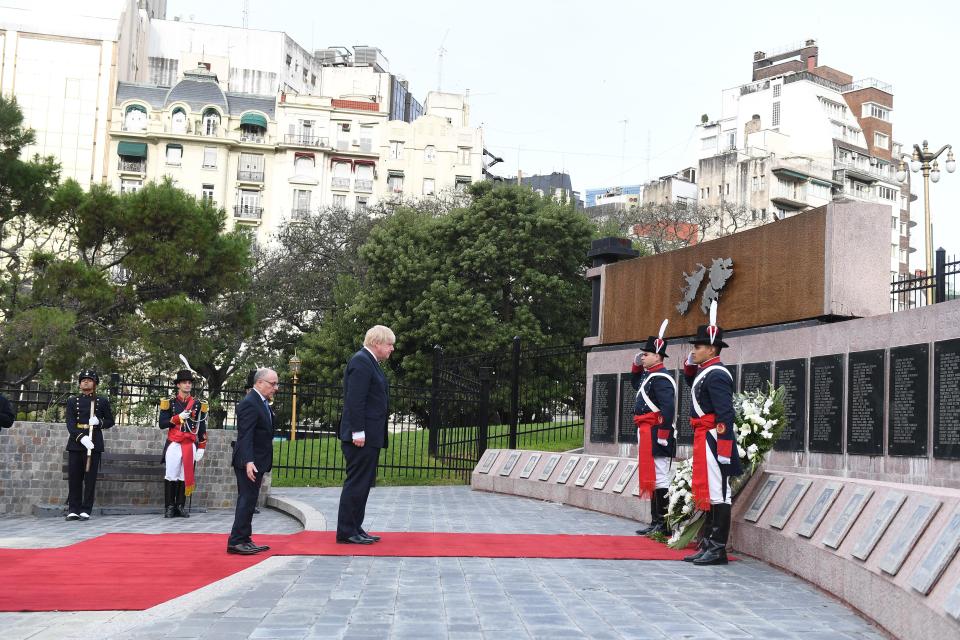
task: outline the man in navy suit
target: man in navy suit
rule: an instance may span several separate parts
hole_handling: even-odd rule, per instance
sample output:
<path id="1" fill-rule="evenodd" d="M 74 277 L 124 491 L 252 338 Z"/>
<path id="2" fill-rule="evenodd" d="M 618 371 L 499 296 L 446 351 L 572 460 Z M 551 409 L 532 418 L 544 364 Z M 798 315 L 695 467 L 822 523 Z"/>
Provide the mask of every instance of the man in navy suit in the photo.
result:
<path id="1" fill-rule="evenodd" d="M 351 357 L 344 375 L 344 404 L 339 433 L 342 449 L 346 463 L 346 476 L 340 498 L 336 536 L 336 542 L 347 544 L 371 544 L 380 540 L 379 536 L 370 535 L 362 527 L 369 492 L 375 481 L 380 450 L 388 445 L 387 423 L 388 419 L 389 384 L 380 364 L 388 359 L 394 348 L 396 338 L 392 330 L 382 325 L 376 325 L 367 331 L 362 348 Z"/>
<path id="2" fill-rule="evenodd" d="M 228 540 L 227 553 L 250 555 L 269 549 L 269 547 L 254 544 L 251 538 L 252 528 L 252 519 L 264 473 L 272 469 L 273 445 L 273 415 L 269 405 L 278 387 L 278 374 L 271 369 L 261 368 L 256 371 L 252 390 L 237 405 L 237 437 L 232 461 L 237 479 L 238 491 L 234 523 Z"/>

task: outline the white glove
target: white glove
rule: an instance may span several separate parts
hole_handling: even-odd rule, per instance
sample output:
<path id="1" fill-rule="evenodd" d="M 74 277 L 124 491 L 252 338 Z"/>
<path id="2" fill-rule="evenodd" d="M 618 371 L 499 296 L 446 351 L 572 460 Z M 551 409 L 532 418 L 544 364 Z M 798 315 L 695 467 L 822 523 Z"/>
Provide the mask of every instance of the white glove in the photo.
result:
<path id="1" fill-rule="evenodd" d="M 637 366 L 642 366 L 642 352 L 638 352 L 634 357 L 633 363 Z"/>
<path id="2" fill-rule="evenodd" d="M 92 440 L 88 435 L 84 435 L 80 440 L 80 443 L 89 450 L 93 450 L 94 444 Z"/>
<path id="3" fill-rule="evenodd" d="M 723 464 L 730 464 L 731 460 L 729 457 L 719 456 L 718 457 L 718 463 Z"/>
<path id="4" fill-rule="evenodd" d="M 179 414 L 180 422 L 184 422 L 190 418 L 190 412 L 188 411 L 184 411 Z"/>
<path id="5" fill-rule="evenodd" d="M 668 440 L 664 439 L 658 439 L 657 441 L 660 445 L 665 447 L 668 446 Z"/>
<path id="6" fill-rule="evenodd" d="M 689 352 L 686 361 L 687 366 L 688 365 L 693 365 L 695 364 L 693 360 L 693 352 Z"/>
<path id="7" fill-rule="evenodd" d="M 99 419 L 94 415 L 94 416 L 90 417 L 88 424 L 95 426 L 99 425 L 100 423 Z"/>
<path id="8" fill-rule="evenodd" d="M 195 462 L 200 462 L 202 459 L 204 455 L 205 449 L 201 448 L 202 449 L 197 449 L 195 457 Z"/>

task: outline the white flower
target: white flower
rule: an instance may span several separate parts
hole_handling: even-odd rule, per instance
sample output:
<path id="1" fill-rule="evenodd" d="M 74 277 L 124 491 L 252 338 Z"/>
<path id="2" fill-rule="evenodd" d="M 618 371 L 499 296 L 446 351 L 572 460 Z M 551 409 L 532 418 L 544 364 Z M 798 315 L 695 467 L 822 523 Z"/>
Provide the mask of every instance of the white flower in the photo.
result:
<path id="1" fill-rule="evenodd" d="M 773 435 L 770 431 L 764 431 L 761 433 L 762 437 L 768 440 L 772 439 Z"/>
<path id="2" fill-rule="evenodd" d="M 752 444 L 747 448 L 747 452 L 749 455 L 751 460 L 755 457 L 759 450 L 759 448 L 756 444 Z"/>
<path id="3" fill-rule="evenodd" d="M 742 447 L 738 445 L 738 454 L 741 459 L 747 455 L 747 451 Z"/>

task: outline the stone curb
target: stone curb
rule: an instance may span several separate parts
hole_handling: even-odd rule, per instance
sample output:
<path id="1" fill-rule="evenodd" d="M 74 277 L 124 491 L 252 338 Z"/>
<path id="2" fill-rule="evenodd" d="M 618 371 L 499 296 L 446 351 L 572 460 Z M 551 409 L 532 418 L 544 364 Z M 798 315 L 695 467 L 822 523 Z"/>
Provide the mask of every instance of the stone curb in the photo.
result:
<path id="1" fill-rule="evenodd" d="M 266 500 L 266 506 L 276 509 L 298 520 L 304 528 L 305 531 L 327 531 L 325 516 L 320 512 L 305 502 L 299 500 L 273 495 L 269 495 Z"/>

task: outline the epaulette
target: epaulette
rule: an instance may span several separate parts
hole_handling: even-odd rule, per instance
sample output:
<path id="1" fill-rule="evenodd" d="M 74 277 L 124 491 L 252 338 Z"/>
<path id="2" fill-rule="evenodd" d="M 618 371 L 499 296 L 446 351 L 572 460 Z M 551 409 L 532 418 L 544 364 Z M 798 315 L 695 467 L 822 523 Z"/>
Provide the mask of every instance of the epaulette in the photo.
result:
<path id="1" fill-rule="evenodd" d="M 163 398 L 165 399 L 161 399 L 159 404 L 160 410 L 165 411 L 170 409 L 170 399 L 168 398 Z"/>

